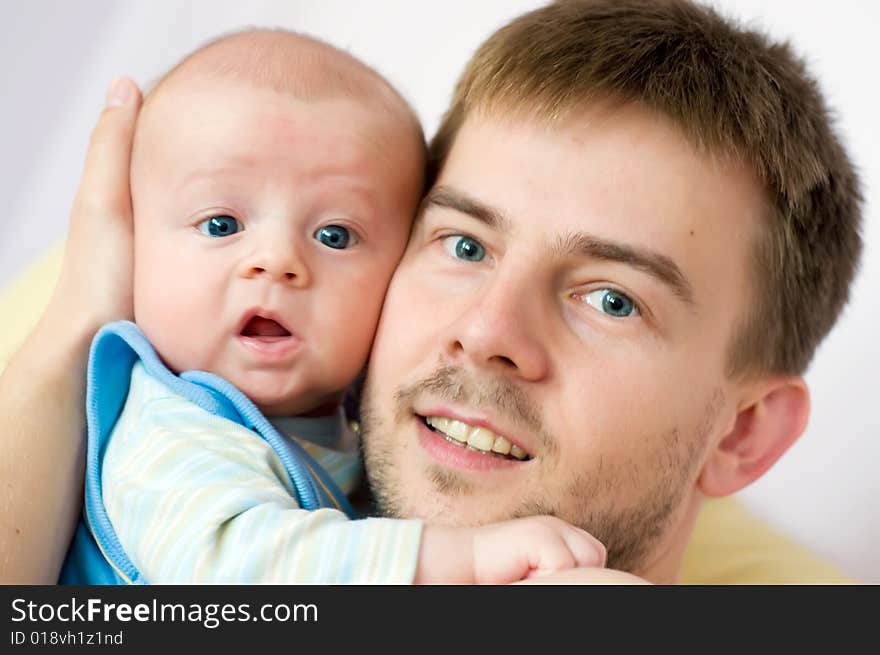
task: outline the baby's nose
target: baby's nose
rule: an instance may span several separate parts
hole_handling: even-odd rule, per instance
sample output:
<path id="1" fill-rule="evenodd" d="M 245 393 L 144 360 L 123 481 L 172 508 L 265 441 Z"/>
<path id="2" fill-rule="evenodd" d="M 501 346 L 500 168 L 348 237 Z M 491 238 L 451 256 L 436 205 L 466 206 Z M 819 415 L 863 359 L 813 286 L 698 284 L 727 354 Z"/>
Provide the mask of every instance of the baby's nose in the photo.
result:
<path id="1" fill-rule="evenodd" d="M 252 266 L 248 272 L 248 277 L 256 277 L 264 275 L 272 276 L 274 274 L 266 268 L 261 266 Z M 297 274 L 291 271 L 286 271 L 278 275 L 279 278 L 283 278 L 288 280 L 292 280 L 296 278 Z"/>
<path id="2" fill-rule="evenodd" d="M 309 271 L 305 259 L 293 245 L 279 243 L 254 254 L 250 259 L 246 261 L 242 271 L 242 276 L 249 279 L 263 278 L 285 283 L 295 283 L 299 287 L 309 283 Z"/>

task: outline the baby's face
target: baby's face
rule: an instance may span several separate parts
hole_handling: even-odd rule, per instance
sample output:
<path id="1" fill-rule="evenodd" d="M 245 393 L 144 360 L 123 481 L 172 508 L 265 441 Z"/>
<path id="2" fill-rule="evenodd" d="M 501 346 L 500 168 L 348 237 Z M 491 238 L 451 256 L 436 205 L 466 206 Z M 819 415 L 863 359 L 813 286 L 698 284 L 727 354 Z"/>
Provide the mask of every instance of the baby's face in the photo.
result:
<path id="1" fill-rule="evenodd" d="M 420 146 L 415 135 L 392 118 L 343 99 L 306 102 L 272 90 L 223 79 L 202 77 L 172 83 L 144 110 L 132 162 L 132 194 L 135 219 L 135 318 L 169 367 L 178 372 L 193 369 L 212 371 L 236 385 L 268 414 L 299 414 L 321 409 L 336 401 L 366 363 L 386 288 L 406 243 L 421 184 Z"/>

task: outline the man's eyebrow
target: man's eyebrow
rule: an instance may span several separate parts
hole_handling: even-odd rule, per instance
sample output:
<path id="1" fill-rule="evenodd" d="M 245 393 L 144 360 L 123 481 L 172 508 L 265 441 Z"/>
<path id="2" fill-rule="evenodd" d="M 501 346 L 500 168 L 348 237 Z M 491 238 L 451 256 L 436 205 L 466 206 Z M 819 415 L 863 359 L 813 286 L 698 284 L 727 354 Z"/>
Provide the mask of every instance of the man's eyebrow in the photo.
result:
<path id="1" fill-rule="evenodd" d="M 692 286 L 675 262 L 667 256 L 653 251 L 613 242 L 582 233 L 575 233 L 558 239 L 553 250 L 562 255 L 577 255 L 624 264 L 645 272 L 670 288 L 676 296 L 689 305 L 695 305 L 694 295 Z"/>
<path id="2" fill-rule="evenodd" d="M 502 232 L 510 232 L 510 221 L 503 213 L 477 200 L 458 190 L 445 186 L 438 186 L 431 189 L 423 201 L 423 206 L 427 207 L 431 205 L 448 208 L 470 216 L 485 224 L 489 227 Z"/>
<path id="3" fill-rule="evenodd" d="M 561 256 L 574 255 L 621 263 L 633 267 L 650 275 L 671 289 L 675 295 L 691 306 L 695 305 L 693 287 L 673 260 L 667 256 L 653 251 L 613 242 L 583 233 L 575 233 L 558 239 L 553 250 Z M 503 232 L 511 232 L 511 222 L 502 212 L 477 200 L 458 190 L 447 186 L 437 185 L 427 194 L 423 201 L 423 207 L 436 206 L 448 208 L 469 215 L 490 227 Z"/>

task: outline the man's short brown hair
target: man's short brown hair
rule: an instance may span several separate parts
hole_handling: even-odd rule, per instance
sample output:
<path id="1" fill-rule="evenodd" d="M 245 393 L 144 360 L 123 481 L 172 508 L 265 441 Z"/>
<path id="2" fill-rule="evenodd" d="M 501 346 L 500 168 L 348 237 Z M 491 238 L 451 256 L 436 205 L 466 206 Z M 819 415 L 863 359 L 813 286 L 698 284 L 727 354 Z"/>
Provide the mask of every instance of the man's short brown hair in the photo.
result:
<path id="1" fill-rule="evenodd" d="M 786 43 L 773 43 L 760 33 L 740 28 L 711 9 L 683 0 L 563 0 L 523 15 L 493 34 L 475 54 L 458 82 L 451 106 L 430 146 L 430 176 L 438 174 L 466 117 L 473 111 L 517 112 L 550 123 L 593 101 L 637 102 L 666 116 L 698 149 L 737 156 L 752 166 L 767 190 L 771 209 L 766 232 L 753 252 L 754 302 L 735 334 L 727 356 L 728 375 L 739 376 L 765 372 L 801 374 L 845 305 L 861 251 L 859 231 L 861 199 L 857 174 L 833 131 L 828 110 L 814 81 Z"/>

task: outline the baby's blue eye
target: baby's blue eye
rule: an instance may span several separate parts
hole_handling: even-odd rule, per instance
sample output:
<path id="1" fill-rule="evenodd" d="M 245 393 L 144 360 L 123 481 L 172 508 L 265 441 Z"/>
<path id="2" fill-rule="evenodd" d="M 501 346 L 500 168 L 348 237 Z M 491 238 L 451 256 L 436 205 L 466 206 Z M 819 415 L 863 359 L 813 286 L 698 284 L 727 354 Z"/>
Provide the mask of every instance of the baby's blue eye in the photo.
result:
<path id="1" fill-rule="evenodd" d="M 324 245 L 334 249 L 344 249 L 348 246 L 351 239 L 351 234 L 347 228 L 337 225 L 329 225 L 318 229 L 313 236 Z"/>
<path id="2" fill-rule="evenodd" d="M 592 291 L 584 296 L 588 303 L 595 308 L 613 317 L 622 318 L 639 315 L 639 310 L 635 303 L 626 295 L 612 289 L 607 288 L 603 288 Z"/>
<path id="3" fill-rule="evenodd" d="M 197 229 L 204 234 L 213 237 L 223 237 L 235 234 L 244 230 L 244 225 L 232 216 L 224 215 L 220 215 L 205 220 L 197 225 Z"/>
<path id="4" fill-rule="evenodd" d="M 469 237 L 461 235 L 446 237 L 443 241 L 443 246 L 449 254 L 459 259 L 471 262 L 479 262 L 483 260 L 486 254 L 485 249 L 479 242 Z"/>

